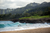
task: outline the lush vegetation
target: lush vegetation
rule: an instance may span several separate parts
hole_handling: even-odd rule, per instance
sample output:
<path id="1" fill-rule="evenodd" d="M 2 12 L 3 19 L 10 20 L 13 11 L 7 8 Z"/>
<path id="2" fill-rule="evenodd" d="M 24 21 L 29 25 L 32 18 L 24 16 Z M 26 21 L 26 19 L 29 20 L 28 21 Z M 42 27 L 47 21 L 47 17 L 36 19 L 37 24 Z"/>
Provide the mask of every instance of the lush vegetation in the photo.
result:
<path id="1" fill-rule="evenodd" d="M 19 19 L 17 18 L 21 19 L 32 18 L 36 19 L 39 18 L 46 18 L 50 17 L 50 10 L 48 11 L 46 11 L 41 13 L 41 10 L 39 13 L 39 10 L 37 14 L 37 12 L 26 13 L 22 14 L 10 14 L 12 13 L 8 14 L 0 14 L 0 20 L 4 20 L 15 19 Z M 47 15 L 48 15 L 48 16 L 47 17 Z"/>
<path id="2" fill-rule="evenodd" d="M 36 3 L 32 3 L 30 4 L 29 4 L 25 7 L 14 9 L 0 9 L 0 20 L 4 20 L 17 19 L 25 19 L 29 18 L 27 19 L 31 18 L 32 20 L 32 18 L 36 19 L 41 18 L 49 18 L 50 16 L 50 5 L 49 7 L 50 3 L 48 3 L 42 4 L 44 3 L 40 4 Z M 31 4 L 32 4 L 32 5 L 31 6 Z M 45 6 L 46 5 L 48 6 Z M 36 7 L 35 8 L 35 6 L 36 6 Z"/>
<path id="3" fill-rule="evenodd" d="M 35 19 L 46 18 L 50 18 L 49 14 L 48 16 L 36 16 L 24 17 L 18 19 Z"/>

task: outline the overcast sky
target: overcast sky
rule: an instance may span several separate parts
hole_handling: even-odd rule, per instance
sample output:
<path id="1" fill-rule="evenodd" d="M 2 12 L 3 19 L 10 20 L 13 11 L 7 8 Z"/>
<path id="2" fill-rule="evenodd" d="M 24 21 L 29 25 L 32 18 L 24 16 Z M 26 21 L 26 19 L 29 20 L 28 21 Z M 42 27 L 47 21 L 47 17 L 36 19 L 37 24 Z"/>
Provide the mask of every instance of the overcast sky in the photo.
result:
<path id="1" fill-rule="evenodd" d="M 28 4 L 33 2 L 40 3 L 45 2 L 43 1 L 50 2 L 50 0 L 0 0 L 0 9 L 12 8 L 18 8 L 26 6 Z"/>

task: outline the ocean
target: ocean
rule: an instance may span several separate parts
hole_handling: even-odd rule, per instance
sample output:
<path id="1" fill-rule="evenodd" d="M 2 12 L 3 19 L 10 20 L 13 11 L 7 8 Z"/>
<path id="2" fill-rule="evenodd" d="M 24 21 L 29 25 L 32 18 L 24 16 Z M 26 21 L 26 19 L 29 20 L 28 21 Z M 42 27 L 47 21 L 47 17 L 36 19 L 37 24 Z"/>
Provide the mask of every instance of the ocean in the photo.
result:
<path id="1" fill-rule="evenodd" d="M 42 28 L 50 27 L 50 23 L 45 23 L 47 22 L 43 23 L 23 23 L 17 22 L 15 23 L 11 21 L 0 21 L 0 32 L 9 31 L 16 31 L 20 30 L 31 29 Z"/>

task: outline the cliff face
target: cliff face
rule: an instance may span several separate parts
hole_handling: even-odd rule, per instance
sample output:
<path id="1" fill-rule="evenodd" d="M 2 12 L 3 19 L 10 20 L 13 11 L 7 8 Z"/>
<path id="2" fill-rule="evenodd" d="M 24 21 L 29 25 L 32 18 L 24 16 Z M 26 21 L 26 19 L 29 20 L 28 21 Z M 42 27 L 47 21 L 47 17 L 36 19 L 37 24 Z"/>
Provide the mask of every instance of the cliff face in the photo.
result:
<path id="1" fill-rule="evenodd" d="M 33 20 L 28 19 L 24 19 L 18 20 L 20 19 L 14 19 L 10 21 L 13 21 L 14 23 L 18 21 L 21 23 L 25 23 L 23 22 L 28 23 L 44 23 L 45 22 L 50 23 L 50 18 L 43 18 L 41 19 L 31 19 Z"/>

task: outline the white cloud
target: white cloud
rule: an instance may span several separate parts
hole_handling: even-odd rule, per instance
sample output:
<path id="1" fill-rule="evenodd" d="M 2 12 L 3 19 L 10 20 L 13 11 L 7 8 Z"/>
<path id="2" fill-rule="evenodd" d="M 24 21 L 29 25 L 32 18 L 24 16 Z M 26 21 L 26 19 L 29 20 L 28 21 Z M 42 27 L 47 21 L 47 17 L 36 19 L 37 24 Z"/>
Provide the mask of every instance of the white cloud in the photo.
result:
<path id="1" fill-rule="evenodd" d="M 50 2 L 50 0 L 43 0 L 49 2 Z"/>
<path id="2" fill-rule="evenodd" d="M 9 8 L 14 8 L 23 7 L 27 5 L 29 3 L 36 2 L 37 3 L 41 3 L 45 1 L 50 2 L 50 0 L 0 0 L 0 8 L 4 8 L 2 9 Z"/>

